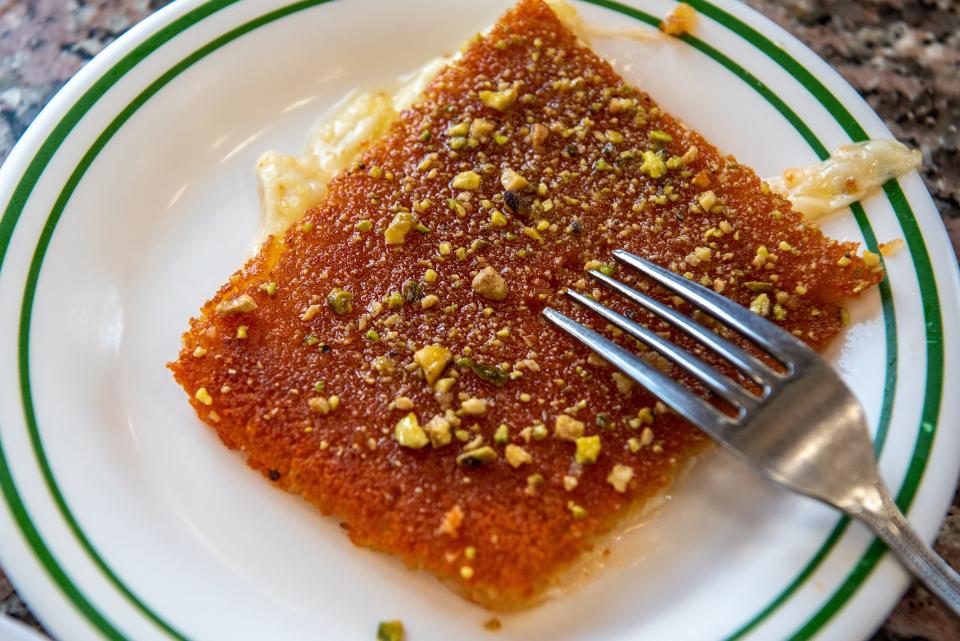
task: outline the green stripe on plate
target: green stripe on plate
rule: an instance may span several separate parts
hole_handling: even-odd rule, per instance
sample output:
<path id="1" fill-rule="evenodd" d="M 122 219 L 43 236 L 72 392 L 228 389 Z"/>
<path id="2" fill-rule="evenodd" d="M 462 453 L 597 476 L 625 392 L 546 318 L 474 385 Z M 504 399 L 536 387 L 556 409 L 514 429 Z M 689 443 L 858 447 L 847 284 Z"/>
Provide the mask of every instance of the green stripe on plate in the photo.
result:
<path id="1" fill-rule="evenodd" d="M 737 34 L 762 51 L 803 84 L 831 114 L 853 140 L 865 140 L 868 134 L 824 85 L 784 51 L 747 25 L 717 7 L 701 0 L 686 0 L 691 6 Z M 800 117 L 775 93 L 759 79 L 719 50 L 693 35 L 685 34 L 682 39 L 727 69 L 755 90 L 788 121 L 821 159 L 827 158 L 831 153 Z M 887 361 L 880 418 L 874 442 L 876 453 L 882 452 L 889 430 L 897 378 L 897 345 L 894 306 L 889 282 L 886 278 L 879 286 L 883 314 Z M 752 618 L 722 641 L 739 641 L 769 617 L 803 585 L 825 560 L 849 527 L 850 518 L 842 517 L 813 557 L 790 583 Z M 820 629 L 865 580 L 882 555 L 886 547 L 874 541 L 830 601 L 808 621 L 794 639 L 807 639 Z M 635 18 L 652 26 L 659 26 L 659 18 L 611 0 L 585 0 Z M 862 206 L 857 202 L 851 207 L 867 248 L 877 251 L 877 239 Z M 899 204 L 907 209 L 898 208 L 898 201 L 891 197 L 890 201 L 906 236 L 910 234 L 904 218 L 916 224 L 904 197 Z M 923 447 L 921 426 L 913 458 L 915 463 L 921 450 L 924 463 L 929 446 Z M 917 487 L 910 488 L 910 470 L 897 502 L 905 509 L 910 504 L 899 502 L 904 490 L 914 494 Z M 930 396 L 931 374 L 929 361 L 925 397 Z M 890 195 L 891 185 L 899 191 L 899 186 L 894 181 L 884 189 Z M 922 286 L 924 280 L 919 265 L 916 270 Z M 942 385 L 937 383 L 937 396 Z M 917 472 L 922 474 L 923 465 Z"/>
<path id="2" fill-rule="evenodd" d="M 942 318 L 938 293 L 930 259 L 914 214 L 898 182 L 894 180 L 884 185 L 884 191 L 896 214 L 912 258 L 921 294 L 926 328 L 927 358 L 927 375 L 920 423 L 911 461 L 896 500 L 902 511 L 907 514 L 919 488 L 936 431 L 943 391 L 943 369 Z M 850 112 L 822 82 L 779 46 L 745 23 L 706 0 L 686 0 L 696 10 L 734 32 L 764 53 L 801 83 L 824 107 L 854 141 L 868 139 L 867 133 Z M 791 641 L 803 641 L 815 635 L 846 603 L 879 563 L 887 550 L 880 542 L 874 541 L 857 565 L 819 611 L 791 637 Z M 862 208 L 857 207 L 857 223 L 867 222 Z"/>
<path id="3" fill-rule="evenodd" d="M 156 80 L 125 109 L 98 138 L 66 183 L 43 231 L 32 261 L 21 312 L 20 349 L 21 388 L 31 440 L 46 481 L 64 518 L 84 548 L 105 575 L 125 597 L 170 636 L 180 640 L 185 638 L 141 602 L 112 572 L 86 538 L 68 509 L 44 455 L 32 403 L 29 379 L 29 332 L 32 302 L 42 262 L 54 228 L 70 197 L 86 170 L 109 140 L 139 107 L 186 68 L 225 44 L 269 22 L 330 0 L 313 0 L 291 4 L 238 27 L 196 51 Z M 28 166 L 0 222 L 0 265 L 4 257 L 15 225 L 36 183 L 53 154 L 90 107 L 117 81 L 152 52 L 181 32 L 236 0 L 215 0 L 202 5 L 163 28 L 129 53 L 91 86 L 52 131 Z M 124 638 L 95 610 L 61 569 L 31 522 L 10 474 L 2 447 L 0 447 L 0 484 L 17 522 L 42 564 L 70 601 L 109 639 Z M 827 151 L 812 144 L 816 140 L 809 128 L 765 86 L 741 67 L 701 41 L 687 37 L 688 42 L 730 69 L 770 100 L 791 123 L 822 157 Z M 877 447 L 883 447 L 895 380 L 895 350 L 888 350 L 889 364 Z M 659 22 L 657 18 L 613 2 L 587 0 L 655 25 Z M 824 546 L 798 580 L 807 578 L 843 532 L 835 529 Z M 910 493 L 911 500 L 926 460 L 920 437 L 911 466 L 917 481 Z M 895 333 L 892 316 L 893 307 L 888 285 L 885 295 L 881 287 L 887 331 Z M 876 244 L 862 211 L 855 213 L 870 247 Z M 917 249 L 927 255 L 918 231 L 915 244 L 907 240 L 912 254 Z M 939 311 L 938 301 L 929 307 L 925 301 L 925 312 Z M 707 5 L 732 21 L 739 22 L 720 9 Z M 936 341 L 927 341 L 930 348 L 940 348 L 938 333 Z M 928 432 L 931 440 L 936 414 Z M 794 62 L 810 79 L 814 77 Z M 808 626 L 817 622 L 821 610 Z M 928 335 L 932 332 L 928 314 Z M 900 191 L 903 206 L 909 209 Z M 834 97 L 835 107 L 843 108 Z M 853 125 L 860 126 L 846 113 Z M 783 67 L 799 78 L 794 71 Z"/>

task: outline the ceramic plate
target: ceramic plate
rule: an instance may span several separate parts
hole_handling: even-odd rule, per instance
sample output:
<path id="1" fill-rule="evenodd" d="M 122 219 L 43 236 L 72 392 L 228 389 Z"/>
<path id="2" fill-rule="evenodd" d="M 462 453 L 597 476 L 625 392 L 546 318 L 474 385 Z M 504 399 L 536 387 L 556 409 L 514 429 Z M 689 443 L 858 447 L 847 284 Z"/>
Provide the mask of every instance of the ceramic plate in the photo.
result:
<path id="1" fill-rule="evenodd" d="M 401 618 L 412 641 L 492 638 L 482 625 L 490 614 L 458 598 L 425 573 L 410 572 L 392 558 L 352 547 L 335 521 L 265 483 L 201 425 L 163 365 L 176 356 L 185 322 L 246 256 L 259 219 L 253 165 L 265 149 L 298 150 L 314 118 L 351 89 L 379 87 L 490 25 L 509 3 L 434 0 L 388 3 L 371 0 L 180 0 L 138 25 L 84 68 L 38 117 L 0 172 L 0 484 L 4 499 L 0 543 L 3 564 L 47 628 L 64 639 L 205 640 L 373 639 L 378 620 Z M 564 597 L 524 613 L 503 617 L 502 639 L 655 639 L 725 641 L 740 639 L 863 639 L 881 622 L 907 585 L 907 577 L 865 530 L 817 503 L 777 489 L 718 451 L 698 466 L 658 515 L 617 543 L 607 567 Z M 956 485 L 960 446 L 958 388 L 958 333 L 958 285 L 955 261 L 939 218 L 918 176 L 914 173 L 825 225 L 828 234 L 867 245 L 902 237 L 907 246 L 886 260 L 889 279 L 852 309 L 853 324 L 828 354 L 867 409 L 884 476 L 924 539 L 933 538 Z M 593 43 L 625 76 L 719 146 L 766 175 L 817 159 L 844 142 L 891 135 L 872 111 L 825 63 L 772 23 L 732 0 L 688 0 L 702 15 L 695 36 L 649 43 L 607 38 Z M 578 2 L 588 21 L 616 27 L 649 27 L 674 7 L 662 0 Z"/>

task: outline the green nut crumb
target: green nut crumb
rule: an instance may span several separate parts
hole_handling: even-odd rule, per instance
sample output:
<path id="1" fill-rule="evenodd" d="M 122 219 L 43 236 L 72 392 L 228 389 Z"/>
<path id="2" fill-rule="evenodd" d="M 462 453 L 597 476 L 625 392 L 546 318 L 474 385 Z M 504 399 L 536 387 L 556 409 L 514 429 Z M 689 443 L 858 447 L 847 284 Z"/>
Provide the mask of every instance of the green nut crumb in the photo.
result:
<path id="1" fill-rule="evenodd" d="M 578 464 L 591 464 L 595 463 L 601 450 L 601 443 L 599 435 L 587 436 L 576 438 L 576 451 L 575 458 Z"/>
<path id="2" fill-rule="evenodd" d="M 661 130 L 653 130 L 648 133 L 650 139 L 654 141 L 661 142 L 673 142 L 673 137 L 669 134 Z"/>
<path id="3" fill-rule="evenodd" d="M 377 641 L 404 641 L 405 637 L 405 630 L 402 622 L 397 620 L 380 622 L 377 631 Z"/>
<path id="4" fill-rule="evenodd" d="M 571 500 L 567 502 L 567 507 L 570 512 L 575 519 L 582 519 L 586 517 L 587 513 L 586 509 Z"/>
<path id="5" fill-rule="evenodd" d="M 352 311 L 352 294 L 346 290 L 335 288 L 328 294 L 327 301 L 328 307 L 337 314 L 344 314 Z"/>

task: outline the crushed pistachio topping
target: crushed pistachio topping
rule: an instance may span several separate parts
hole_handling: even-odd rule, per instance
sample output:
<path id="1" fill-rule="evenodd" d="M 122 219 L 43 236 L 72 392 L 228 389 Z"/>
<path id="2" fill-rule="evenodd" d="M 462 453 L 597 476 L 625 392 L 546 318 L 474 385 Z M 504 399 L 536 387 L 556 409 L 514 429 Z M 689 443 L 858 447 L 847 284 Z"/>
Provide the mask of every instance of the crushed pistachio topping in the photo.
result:
<path id="1" fill-rule="evenodd" d="M 433 294 L 430 294 L 421 299 L 421 308 L 425 310 L 431 308 L 439 303 L 439 297 Z"/>
<path id="2" fill-rule="evenodd" d="M 236 338 L 242 340 L 248 338 L 248 333 L 249 327 L 246 325 L 241 325 L 237 327 L 236 334 Z"/>
<path id="3" fill-rule="evenodd" d="M 301 321 L 309 321 L 313 319 L 321 310 L 321 306 L 317 304 L 313 304 L 308 306 L 301 315 Z"/>
<path id="4" fill-rule="evenodd" d="M 639 170 L 652 178 L 657 179 L 665 175 L 667 170 L 666 163 L 660 155 L 650 150 L 643 152 L 642 156 L 643 160 Z"/>
<path id="5" fill-rule="evenodd" d="M 258 308 L 254 299 L 248 294 L 242 294 L 231 299 L 218 303 L 215 309 L 217 315 L 226 316 L 250 312 Z"/>
<path id="6" fill-rule="evenodd" d="M 505 190 L 512 191 L 518 191 L 527 187 L 529 183 L 523 176 L 508 167 L 502 171 L 500 178 L 501 184 Z"/>
<path id="7" fill-rule="evenodd" d="M 527 476 L 527 485 L 524 492 L 529 495 L 535 495 L 538 488 L 544 484 L 544 477 L 538 473 Z"/>
<path id="8" fill-rule="evenodd" d="M 416 413 L 410 412 L 396 424 L 394 432 L 394 437 L 398 444 L 404 447 L 415 449 L 419 449 L 427 445 L 430 441 L 427 435 L 419 424 Z"/>
<path id="9" fill-rule="evenodd" d="M 583 436 L 585 425 L 582 421 L 577 420 L 570 416 L 565 414 L 561 414 L 556 417 L 554 433 L 556 437 L 565 440 L 575 441 L 579 438 Z"/>
<path id="10" fill-rule="evenodd" d="M 373 227 L 371 220 L 362 220 L 355 225 L 355 229 L 360 232 L 365 233 L 371 231 Z"/>
<path id="11" fill-rule="evenodd" d="M 447 416 L 437 414 L 423 427 L 433 447 L 438 448 L 448 445 L 452 439 L 451 428 L 455 425 L 454 420 L 459 424 L 458 419 L 449 412 Z"/>
<path id="12" fill-rule="evenodd" d="M 431 385 L 438 379 L 443 372 L 452 357 L 450 350 L 437 344 L 433 344 L 422 348 L 414 353 L 414 361 L 422 368 L 426 382 Z"/>
<path id="13" fill-rule="evenodd" d="M 752 300 L 750 304 L 750 310 L 755 313 L 761 316 L 766 317 L 770 315 L 771 307 L 771 301 L 766 293 L 761 293 Z"/>
<path id="14" fill-rule="evenodd" d="M 195 399 L 205 405 L 208 406 L 212 405 L 213 399 L 205 387 L 201 387 L 196 390 Z"/>
<path id="15" fill-rule="evenodd" d="M 532 463 L 532 457 L 523 447 L 513 444 L 508 444 L 505 449 L 505 457 L 507 461 L 512 467 L 517 468 L 524 464 Z"/>
<path id="16" fill-rule="evenodd" d="M 456 382 L 456 379 L 451 377 L 445 377 L 445 378 L 438 379 L 434 385 L 434 389 L 438 392 L 443 393 L 449 392 L 450 390 Z"/>
<path id="17" fill-rule="evenodd" d="M 464 452 L 457 456 L 456 461 L 458 465 L 465 466 L 479 466 L 491 462 L 497 458 L 497 453 L 491 446 L 481 446 Z"/>
<path id="18" fill-rule="evenodd" d="M 516 102 L 518 95 L 516 87 L 512 87 L 502 91 L 496 91 L 484 90 L 479 92 L 479 98 L 484 105 L 490 108 L 500 111 L 504 111 L 510 108 Z"/>
<path id="19" fill-rule="evenodd" d="M 579 437 L 575 440 L 576 446 L 575 460 L 581 464 L 591 464 L 595 463 L 601 450 L 601 442 L 599 434 L 591 436 L 583 436 Z"/>
<path id="20" fill-rule="evenodd" d="M 197 346 L 192 353 L 195 358 L 201 358 L 207 354 L 207 349 L 201 346 Z"/>
<path id="21" fill-rule="evenodd" d="M 473 171 L 466 171 L 458 174 L 451 180 L 450 186 L 454 189 L 472 191 L 479 189 L 481 184 L 481 176 Z"/>
<path id="22" fill-rule="evenodd" d="M 705 212 L 709 212 L 717 203 L 717 197 L 714 191 L 710 190 L 703 192 L 697 196 L 697 201 L 700 206 Z"/>
<path id="23" fill-rule="evenodd" d="M 673 137 L 669 134 L 661 130 L 651 130 L 648 135 L 651 140 L 659 142 L 673 142 Z"/>
<path id="24" fill-rule="evenodd" d="M 352 312 L 352 301 L 353 297 L 351 293 L 343 289 L 335 288 L 327 295 L 327 305 L 335 314 L 345 314 Z"/>
<path id="25" fill-rule="evenodd" d="M 619 372 L 613 372 L 611 376 L 618 392 L 623 395 L 629 395 L 634 387 L 634 381 L 625 375 Z"/>
<path id="26" fill-rule="evenodd" d="M 490 134 L 494 130 L 495 126 L 492 122 L 483 118 L 476 118 L 471 123 L 469 129 L 469 134 L 471 137 L 479 139 Z"/>
<path id="27" fill-rule="evenodd" d="M 478 272 L 471 282 L 471 287 L 477 294 L 486 299 L 492 301 L 502 301 L 506 299 L 508 292 L 508 287 L 506 281 L 497 270 L 490 266 L 488 266 Z"/>
<path id="28" fill-rule="evenodd" d="M 607 482 L 610 483 L 617 492 L 622 493 L 626 492 L 629 483 L 632 479 L 634 475 L 634 470 L 632 467 L 616 463 L 613 467 L 607 478 Z"/>
<path id="29" fill-rule="evenodd" d="M 423 279 L 425 283 L 431 284 L 435 283 L 438 279 L 438 273 L 434 269 L 430 268 L 424 272 Z"/>
<path id="30" fill-rule="evenodd" d="M 563 478 L 563 486 L 566 491 L 571 492 L 578 486 L 579 482 L 576 476 L 569 475 L 565 475 Z"/>
<path id="31" fill-rule="evenodd" d="M 278 288 L 276 282 L 271 282 L 266 283 L 262 283 L 258 288 L 259 291 L 263 291 L 269 296 L 275 296 Z"/>
<path id="32" fill-rule="evenodd" d="M 487 403 L 484 399 L 470 398 L 461 402 L 460 410 L 463 414 L 471 416 L 477 416 L 484 415 L 487 410 Z"/>
<path id="33" fill-rule="evenodd" d="M 380 622 L 377 631 L 377 641 L 404 641 L 405 637 L 405 630 L 402 622 L 397 620 Z"/>
<path id="34" fill-rule="evenodd" d="M 323 397 L 315 396 L 308 399 L 308 406 L 312 411 L 326 416 L 332 410 L 331 405 L 328 399 Z"/>
<path id="35" fill-rule="evenodd" d="M 499 210 L 493 210 L 490 216 L 490 222 L 491 226 L 496 227 L 505 227 L 508 223 L 507 217 Z"/>
<path id="36" fill-rule="evenodd" d="M 499 445 L 504 445 L 508 443 L 510 438 L 509 435 L 509 427 L 505 424 L 500 424 L 494 434 L 494 442 Z"/>
<path id="37" fill-rule="evenodd" d="M 872 252 L 868 250 L 864 250 L 862 256 L 863 263 L 868 269 L 875 270 L 879 269 L 881 265 L 880 254 Z"/>
<path id="38" fill-rule="evenodd" d="M 465 565 L 460 567 L 460 576 L 465 580 L 470 580 L 474 575 L 474 570 L 470 565 Z"/>
<path id="39" fill-rule="evenodd" d="M 395 245 L 404 243 L 407 234 L 414 228 L 416 221 L 414 215 L 408 212 L 398 212 L 394 217 L 384 232 L 384 240 L 387 245 Z"/>
<path id="40" fill-rule="evenodd" d="M 459 358 L 457 362 L 459 366 L 466 367 L 472 371 L 478 378 L 497 387 L 502 387 L 509 381 L 509 375 L 497 367 L 477 362 L 469 358 Z"/>
<path id="41" fill-rule="evenodd" d="M 587 510 L 573 501 L 572 500 L 567 502 L 567 507 L 574 519 L 584 519 L 587 515 Z"/>

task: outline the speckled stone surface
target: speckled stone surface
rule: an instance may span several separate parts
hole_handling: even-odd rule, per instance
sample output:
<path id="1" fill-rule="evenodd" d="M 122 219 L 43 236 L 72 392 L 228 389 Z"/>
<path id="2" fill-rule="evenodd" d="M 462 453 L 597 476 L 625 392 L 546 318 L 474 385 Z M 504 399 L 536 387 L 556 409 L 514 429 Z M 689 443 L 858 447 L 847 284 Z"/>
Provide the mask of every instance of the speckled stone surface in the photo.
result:
<path id="1" fill-rule="evenodd" d="M 939 208 L 958 257 L 960 253 L 960 132 L 960 3 L 954 0 L 746 0 L 748 4 L 792 32 L 832 65 L 866 98 L 899 140 L 924 151 L 924 179 Z M 43 106 L 79 68 L 125 30 L 164 4 L 168 0 L 0 0 L 0 162 Z M 960 641 L 960 622 L 921 588 L 913 587 L 871 641 Z M 960 567 L 960 504 L 956 498 L 935 546 L 953 567 Z M 0 570 L 0 611 L 41 628 Z"/>

